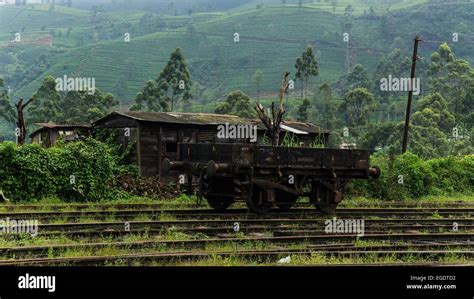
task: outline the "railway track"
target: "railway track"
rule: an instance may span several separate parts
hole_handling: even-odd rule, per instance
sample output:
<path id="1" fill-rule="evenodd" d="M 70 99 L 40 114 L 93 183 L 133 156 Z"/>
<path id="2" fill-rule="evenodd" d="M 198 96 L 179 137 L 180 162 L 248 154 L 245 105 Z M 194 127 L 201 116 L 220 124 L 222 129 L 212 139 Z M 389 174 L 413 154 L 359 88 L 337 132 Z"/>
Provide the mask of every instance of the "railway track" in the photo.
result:
<path id="1" fill-rule="evenodd" d="M 21 246 L 24 236 L 20 234 L 0 235 L 0 241 L 9 242 L 7 246 L 0 246 L 0 265 L 86 265 L 194 263 L 201 260 L 234 258 L 261 263 L 273 263 L 281 257 L 290 256 L 300 258 L 310 258 L 316 254 L 327 259 L 356 259 L 364 257 L 402 259 L 413 255 L 421 259 L 429 258 L 442 262 L 445 257 L 456 256 L 466 261 L 474 261 L 474 205 L 376 207 L 341 208 L 333 215 L 321 214 L 313 208 L 302 206 L 286 211 L 275 209 L 265 215 L 249 213 L 246 208 L 236 208 L 223 212 L 202 208 L 173 209 L 163 205 L 121 204 L 96 206 L 76 204 L 74 211 L 69 204 L 66 211 L 64 206 L 56 205 L 46 212 L 27 205 L 26 210 L 5 208 L 0 214 L 0 218 L 40 220 L 38 235 L 46 244 L 38 246 Z M 328 234 L 325 230 L 325 222 L 334 218 L 341 219 L 364 219 L 364 235 L 359 237 L 355 234 Z M 367 242 L 360 247 L 359 241 Z M 55 243 L 62 238 L 62 244 Z M 264 248 L 254 248 L 264 244 Z"/>
<path id="2" fill-rule="evenodd" d="M 65 265 L 69 266 L 86 265 L 103 265 L 107 263 L 118 263 L 123 265 L 124 261 L 131 266 L 133 262 L 139 262 L 142 264 L 145 262 L 168 262 L 188 260 L 194 261 L 218 256 L 222 258 L 227 258 L 231 257 L 251 259 L 261 262 L 273 262 L 282 257 L 287 256 L 310 256 L 314 255 L 315 251 L 307 250 L 289 250 L 265 251 L 259 250 L 257 251 L 250 251 L 196 252 L 160 253 L 142 254 L 131 254 L 100 256 L 69 257 L 63 258 L 40 258 L 17 260 L 13 261 L 9 260 L 0 261 L 0 266 L 38 266 Z M 336 250 L 319 253 L 327 257 L 358 257 L 369 256 L 373 257 L 394 256 L 402 256 L 407 254 L 404 252 L 393 250 L 363 250 L 339 251 Z M 474 251 L 469 250 L 417 250 L 409 252 L 411 256 L 434 257 L 442 257 L 455 255 L 470 258 L 474 257 Z"/>
<path id="3" fill-rule="evenodd" d="M 66 244 L 61 244 L 42 246 L 24 246 L 0 248 L 0 255 L 5 257 L 16 258 L 32 255 L 41 257 L 53 254 L 58 254 L 70 250 L 98 250 L 106 248 L 127 249 L 131 250 L 138 249 L 149 249 L 164 248 L 172 249 L 179 248 L 180 241 L 175 241 L 171 242 L 150 240 L 151 241 L 117 242 L 101 242 Z M 472 249 L 474 245 L 473 241 L 438 242 L 429 241 L 425 243 L 401 244 L 390 244 L 378 245 L 358 246 L 354 242 L 344 243 L 307 244 L 304 244 L 307 249 L 312 251 L 363 250 L 404 250 L 409 249 L 413 250 L 424 249 L 447 249 L 451 248 L 458 249 Z M 225 239 L 219 244 L 234 243 L 243 242 L 243 239 Z M 290 250 L 288 248 L 280 249 L 280 251 Z M 183 243 L 187 241 L 182 239 L 183 246 L 188 245 Z M 217 239 L 209 241 L 216 243 Z"/>
<path id="4" fill-rule="evenodd" d="M 212 209 L 166 209 L 160 210 L 148 209 L 126 210 L 110 210 L 80 211 L 53 211 L 41 212 L 43 211 L 8 212 L 0 213 L 0 218 L 48 220 L 58 217 L 64 219 L 70 219 L 82 217 L 93 217 L 101 219 L 112 216 L 117 218 L 130 219 L 139 216 L 160 217 L 164 215 L 182 219 L 191 218 L 197 218 L 201 219 L 208 218 L 232 218 L 245 216 L 247 218 L 269 218 L 277 216 L 294 217 L 323 217 L 327 219 L 328 215 L 321 213 L 314 209 L 302 208 L 298 208 L 287 211 L 283 211 L 275 209 L 264 215 L 249 213 L 247 209 L 231 209 L 218 213 Z M 474 216 L 474 208 L 342 208 L 337 210 L 335 216 L 364 216 L 368 217 L 373 216 L 385 217 L 394 216 L 401 218 L 428 216 L 454 216 L 461 215 Z"/>
<path id="5" fill-rule="evenodd" d="M 270 231 L 287 228 L 324 229 L 325 222 L 332 219 L 328 217 L 329 218 L 315 219 L 276 218 L 270 219 L 218 219 L 196 220 L 140 221 L 116 221 L 94 222 L 46 223 L 38 224 L 39 234 L 49 235 L 67 233 L 79 234 L 81 232 L 88 233 L 95 232 L 100 233 L 136 231 L 142 229 L 154 230 L 159 232 L 166 229 L 172 228 L 176 230 L 203 232 L 213 232 L 221 230 L 235 232 L 245 230 L 266 230 Z M 392 230 L 390 229 L 409 230 L 429 230 L 444 229 L 453 230 L 455 224 L 455 229 L 460 230 L 470 230 L 474 229 L 474 218 L 450 218 L 442 219 L 438 218 L 430 219 L 364 219 L 364 224 L 366 228 L 370 229 L 374 228 Z M 237 231 L 235 227 L 237 223 L 239 227 Z"/>
<path id="6" fill-rule="evenodd" d="M 94 249 L 117 246 L 123 248 L 133 249 L 149 247 L 158 248 L 161 250 L 178 249 L 204 249 L 210 246 L 225 246 L 230 244 L 236 246 L 240 244 L 259 243 L 272 244 L 282 246 L 294 244 L 301 244 L 317 246 L 327 245 L 333 242 L 355 244 L 358 238 L 356 235 L 302 235 L 300 236 L 249 237 L 241 238 L 214 238 L 191 240 L 172 240 L 150 241 L 128 242 L 110 242 L 79 244 L 52 245 L 44 246 L 17 247 L 1 248 L 0 251 L 3 255 L 11 255 L 16 256 L 14 260 L 6 259 L 0 260 L 0 264 L 23 263 L 23 259 L 17 259 L 17 257 L 30 253 L 50 254 L 57 250 L 86 249 Z M 368 234 L 363 237 L 364 241 L 407 242 L 424 242 L 429 245 L 463 247 L 471 249 L 474 241 L 474 233 L 453 233 L 431 234 Z M 361 247 L 360 250 L 365 250 L 365 247 Z"/>
<path id="7" fill-rule="evenodd" d="M 175 207 L 186 207 L 190 209 L 196 209 L 205 207 L 207 205 L 199 205 L 196 203 L 118 203 L 112 203 L 102 204 L 98 203 L 78 204 L 72 203 L 70 204 L 6 204 L 0 205 L 0 207 L 8 211 L 23 210 L 36 210 L 61 211 L 67 209 L 72 209 L 78 211 L 90 209 L 101 210 L 115 209 L 116 210 L 159 209 Z M 421 201 L 416 203 L 402 202 L 392 202 L 372 203 L 368 204 L 358 203 L 357 206 L 362 208 L 364 207 L 375 208 L 380 207 L 387 208 L 391 207 L 398 208 L 442 208 L 447 206 L 451 207 L 468 208 L 474 208 L 474 202 L 433 202 Z M 312 204 L 303 202 L 295 204 L 295 207 L 312 207 Z M 352 203 L 350 201 L 341 203 L 339 208 L 343 208 Z"/>

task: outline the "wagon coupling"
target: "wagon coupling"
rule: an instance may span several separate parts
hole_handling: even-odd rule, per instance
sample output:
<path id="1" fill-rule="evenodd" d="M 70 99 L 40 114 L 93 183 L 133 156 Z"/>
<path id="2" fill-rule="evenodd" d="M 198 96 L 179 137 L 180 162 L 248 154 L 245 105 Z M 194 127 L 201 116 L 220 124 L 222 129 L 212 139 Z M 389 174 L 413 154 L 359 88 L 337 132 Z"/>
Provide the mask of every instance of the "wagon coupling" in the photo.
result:
<path id="1" fill-rule="evenodd" d="M 373 178 L 374 179 L 376 179 L 380 177 L 381 171 L 379 167 L 378 166 L 374 166 L 369 168 L 369 176 Z"/>
<path id="2" fill-rule="evenodd" d="M 211 177 L 215 176 L 217 173 L 228 172 L 230 171 L 231 167 L 229 164 L 225 163 L 216 163 L 216 162 L 212 160 L 208 162 L 206 166 L 207 175 Z"/>
<path id="3" fill-rule="evenodd" d="M 168 173 L 173 170 L 186 170 L 188 167 L 188 163 L 180 161 L 171 161 L 168 159 L 164 159 L 162 162 L 161 169 L 163 173 Z"/>

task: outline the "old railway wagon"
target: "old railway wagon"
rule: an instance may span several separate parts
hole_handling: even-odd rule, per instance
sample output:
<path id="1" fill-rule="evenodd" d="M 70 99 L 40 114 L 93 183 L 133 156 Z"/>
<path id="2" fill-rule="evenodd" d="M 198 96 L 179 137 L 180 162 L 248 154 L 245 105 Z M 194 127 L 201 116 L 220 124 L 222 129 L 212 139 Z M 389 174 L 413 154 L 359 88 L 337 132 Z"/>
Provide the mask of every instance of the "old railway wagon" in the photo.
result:
<path id="1" fill-rule="evenodd" d="M 322 211 L 332 212 L 341 200 L 344 184 L 350 179 L 365 179 L 371 176 L 376 178 L 379 174 L 378 167 L 369 168 L 369 152 L 362 150 L 324 149 L 310 148 L 309 145 L 318 138 L 324 145 L 328 137 L 328 132 L 310 124 L 295 122 L 282 122 L 282 138 L 286 132 L 294 133 L 302 147 L 295 148 L 281 147 L 272 147 L 260 145 L 266 130 L 258 120 L 248 120 L 230 115 L 196 113 L 128 112 L 114 112 L 93 123 L 93 130 L 96 134 L 100 131 L 116 136 L 116 141 L 126 147 L 132 146 L 130 162 L 138 165 L 141 176 L 159 176 L 161 181 L 179 184 L 183 177 L 185 184 L 190 192 L 197 187 L 199 196 L 205 197 L 211 206 L 221 211 L 236 201 L 245 201 L 251 209 L 257 212 L 266 212 L 273 204 L 283 209 L 291 208 L 299 197 L 306 196 Z M 217 134 L 219 126 L 224 124 L 239 125 L 253 124 L 258 126 L 257 144 L 250 143 L 249 139 L 220 139 Z"/>
<path id="2" fill-rule="evenodd" d="M 217 210 L 224 210 L 236 201 L 245 201 L 250 209 L 259 213 L 265 213 L 274 205 L 284 209 L 289 209 L 294 205 L 299 197 L 306 196 L 320 210 L 327 213 L 333 213 L 343 197 L 343 188 L 346 182 L 351 179 L 366 179 L 370 177 L 378 178 L 381 170 L 377 167 L 369 167 L 369 151 L 363 150 L 337 149 L 322 149 L 306 147 L 298 147 L 264 146 L 252 144 L 199 144 L 181 143 L 178 158 L 173 161 L 165 159 L 162 164 L 162 170 L 167 171 L 179 171 L 187 174 L 190 179 L 199 182 L 198 195 L 206 198 L 209 204 Z M 188 182 L 188 187 L 192 188 L 192 182 Z"/>

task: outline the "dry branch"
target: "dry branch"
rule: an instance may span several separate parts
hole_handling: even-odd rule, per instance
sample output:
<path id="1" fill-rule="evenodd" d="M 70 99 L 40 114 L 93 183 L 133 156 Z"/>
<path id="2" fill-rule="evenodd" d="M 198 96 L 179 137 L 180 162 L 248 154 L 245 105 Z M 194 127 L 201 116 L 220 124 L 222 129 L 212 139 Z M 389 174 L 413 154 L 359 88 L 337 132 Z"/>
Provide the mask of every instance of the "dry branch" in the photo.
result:
<path id="1" fill-rule="evenodd" d="M 283 114 L 285 113 L 283 106 L 283 102 L 284 96 L 287 91 L 289 87 L 289 83 L 288 78 L 290 73 L 286 72 L 283 77 L 278 94 L 279 96 L 278 110 L 275 110 L 275 104 L 276 103 L 272 102 L 271 107 L 271 113 L 266 111 L 264 107 L 259 103 L 256 104 L 256 109 L 258 116 L 269 133 L 273 146 L 279 145 L 280 125 L 283 118 Z"/>

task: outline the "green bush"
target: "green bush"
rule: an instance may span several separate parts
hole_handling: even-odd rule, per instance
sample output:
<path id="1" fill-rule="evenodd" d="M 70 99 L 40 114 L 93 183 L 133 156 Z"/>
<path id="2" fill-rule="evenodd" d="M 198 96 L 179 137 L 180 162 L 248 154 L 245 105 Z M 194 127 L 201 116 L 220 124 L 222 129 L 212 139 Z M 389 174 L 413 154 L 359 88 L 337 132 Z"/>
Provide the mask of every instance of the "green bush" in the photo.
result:
<path id="1" fill-rule="evenodd" d="M 68 200 L 79 199 L 83 201 L 103 199 L 112 194 L 115 174 L 118 167 L 116 162 L 117 158 L 112 148 L 105 144 L 93 139 L 88 139 L 84 141 L 63 144 L 47 149 L 34 144 L 25 145 L 20 147 L 10 142 L 0 143 L 0 188 L 8 198 L 14 201 L 37 199 L 49 196 L 56 196 Z"/>
<path id="2" fill-rule="evenodd" d="M 434 176 L 428 164 L 417 156 L 411 153 L 407 153 L 397 157 L 393 163 L 392 174 L 392 180 L 395 179 L 397 187 L 403 190 L 402 194 L 406 194 L 411 198 L 417 198 L 428 194 L 432 185 Z"/>
<path id="3" fill-rule="evenodd" d="M 427 163 L 431 169 L 434 177 L 434 180 L 431 189 L 431 193 L 435 195 L 439 194 L 450 193 L 465 193 L 472 192 L 474 184 L 474 155 L 460 156 L 455 156 L 444 158 L 440 158 L 428 160 Z"/>
<path id="4" fill-rule="evenodd" d="M 470 155 L 457 157 L 449 156 L 451 157 L 436 158 L 425 161 L 410 152 L 392 159 L 386 155 L 374 155 L 371 160 L 371 165 L 378 165 L 381 169 L 381 176 L 376 180 L 371 179 L 367 180 L 354 180 L 348 186 L 347 190 L 349 196 L 360 196 L 390 200 L 399 200 L 407 198 L 418 198 L 428 195 L 447 195 L 457 193 L 470 193 L 474 191 L 474 155 Z"/>

